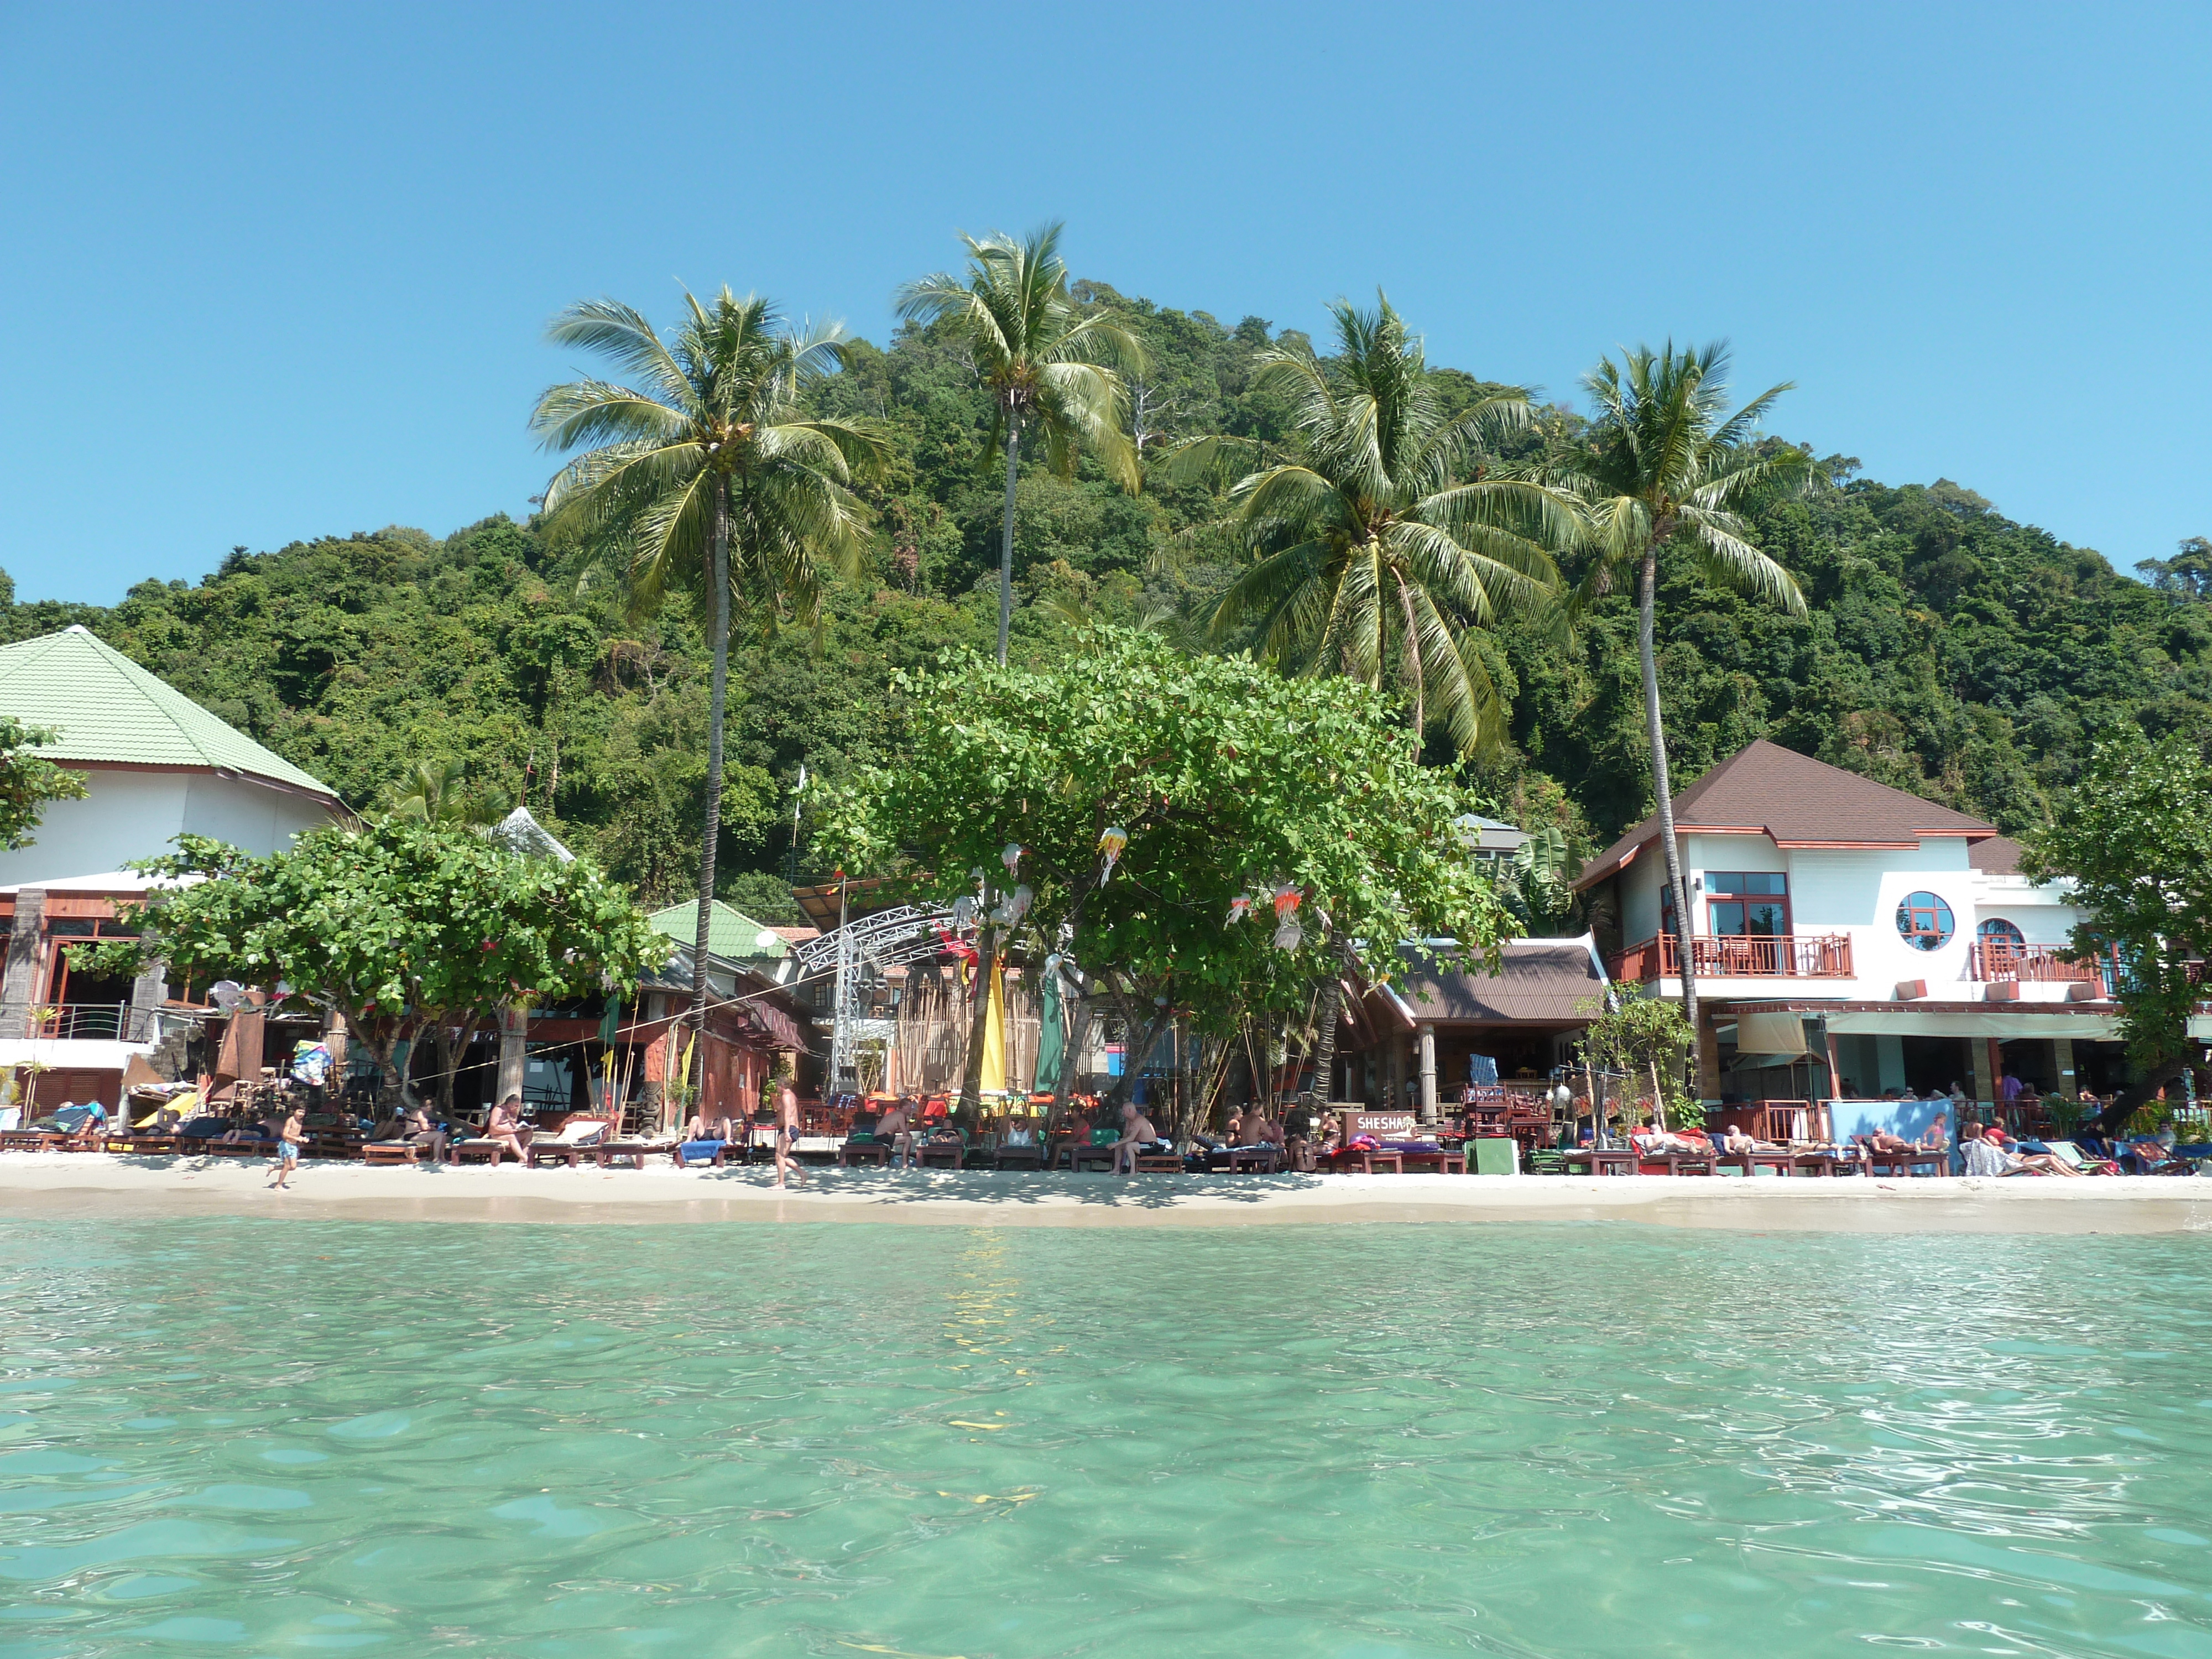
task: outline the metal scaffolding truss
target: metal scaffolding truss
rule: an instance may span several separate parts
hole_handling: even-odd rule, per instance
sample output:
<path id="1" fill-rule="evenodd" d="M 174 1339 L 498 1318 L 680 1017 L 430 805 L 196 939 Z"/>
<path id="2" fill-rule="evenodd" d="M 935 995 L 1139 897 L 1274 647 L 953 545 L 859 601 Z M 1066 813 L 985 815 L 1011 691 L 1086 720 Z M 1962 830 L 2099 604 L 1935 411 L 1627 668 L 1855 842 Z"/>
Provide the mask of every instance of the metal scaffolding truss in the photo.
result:
<path id="1" fill-rule="evenodd" d="M 888 1023 L 859 1018 L 853 1014 L 862 975 L 872 969 L 877 973 L 934 956 L 945 947 L 937 928 L 951 928 L 953 913 L 947 908 L 903 905 L 872 913 L 794 947 L 793 953 L 802 975 L 810 978 L 834 970 L 833 1028 L 828 1092 L 842 1091 L 854 1066 L 854 1045 L 864 1037 L 889 1035 L 875 1028 Z"/>

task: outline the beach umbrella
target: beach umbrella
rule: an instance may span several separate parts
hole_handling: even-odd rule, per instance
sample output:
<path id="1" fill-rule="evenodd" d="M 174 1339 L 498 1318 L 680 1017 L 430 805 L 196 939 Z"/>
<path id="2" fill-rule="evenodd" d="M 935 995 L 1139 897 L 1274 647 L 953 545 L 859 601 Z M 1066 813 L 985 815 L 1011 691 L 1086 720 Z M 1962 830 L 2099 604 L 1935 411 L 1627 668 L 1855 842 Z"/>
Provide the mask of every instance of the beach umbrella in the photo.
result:
<path id="1" fill-rule="evenodd" d="M 1040 1092 L 1058 1092 L 1065 1056 L 1066 1036 L 1063 1026 L 1062 997 L 1060 982 L 1059 959 L 1056 956 L 1046 960 L 1040 993 L 1040 1035 L 1034 1089 Z"/>

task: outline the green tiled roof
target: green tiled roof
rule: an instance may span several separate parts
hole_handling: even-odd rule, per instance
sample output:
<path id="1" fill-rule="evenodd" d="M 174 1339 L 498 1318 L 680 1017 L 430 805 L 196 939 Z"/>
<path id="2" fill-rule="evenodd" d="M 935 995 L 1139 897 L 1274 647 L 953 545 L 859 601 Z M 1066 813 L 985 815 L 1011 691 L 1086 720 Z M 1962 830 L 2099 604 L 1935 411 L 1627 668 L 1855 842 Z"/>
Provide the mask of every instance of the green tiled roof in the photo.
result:
<path id="1" fill-rule="evenodd" d="M 336 799 L 328 786 L 238 731 L 77 624 L 58 632 L 0 647 L 0 713 L 59 732 L 58 740 L 38 751 L 45 757 L 67 763 L 108 763 L 227 770 L 245 774 Z"/>
<path id="2" fill-rule="evenodd" d="M 783 957 L 788 950 L 783 940 L 769 933 L 763 925 L 718 899 L 713 904 L 709 922 L 709 953 L 728 959 Z M 678 903 L 650 915 L 647 921 L 658 932 L 689 947 L 696 942 L 697 908 L 696 900 Z M 769 942 L 759 942 L 764 933 Z"/>

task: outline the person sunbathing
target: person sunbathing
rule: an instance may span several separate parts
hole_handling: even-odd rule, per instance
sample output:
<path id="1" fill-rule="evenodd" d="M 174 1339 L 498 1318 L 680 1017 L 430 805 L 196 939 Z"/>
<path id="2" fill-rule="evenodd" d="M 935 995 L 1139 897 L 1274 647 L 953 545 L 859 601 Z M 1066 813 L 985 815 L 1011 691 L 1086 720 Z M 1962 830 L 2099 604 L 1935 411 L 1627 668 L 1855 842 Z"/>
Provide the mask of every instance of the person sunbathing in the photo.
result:
<path id="1" fill-rule="evenodd" d="M 401 1136 L 416 1147 L 426 1150 L 434 1163 L 447 1159 L 449 1138 L 444 1130 L 432 1122 L 424 1109 L 418 1104 L 411 1109 L 398 1121 L 401 1127 Z"/>
<path id="2" fill-rule="evenodd" d="M 913 1146 L 913 1133 L 905 1099 L 902 1098 L 890 1104 L 878 1117 L 872 1133 L 875 1141 L 891 1146 L 898 1160 L 897 1167 L 902 1170 L 910 1167 Z"/>
<path id="3" fill-rule="evenodd" d="M 1134 1103 L 1125 1103 L 1121 1109 L 1123 1128 L 1121 1138 L 1112 1143 L 1113 1161 L 1112 1173 L 1135 1175 L 1135 1159 L 1141 1152 L 1150 1152 L 1162 1146 L 1157 1129 Z"/>
<path id="4" fill-rule="evenodd" d="M 483 1138 L 498 1143 L 514 1156 L 526 1169 L 528 1165 L 528 1147 L 532 1131 L 520 1121 L 521 1097 L 518 1095 L 511 1095 L 493 1109 L 487 1120 Z M 497 1168 L 501 1159 L 495 1159 L 494 1167 Z"/>
<path id="5" fill-rule="evenodd" d="M 1866 1138 L 1866 1145 L 1870 1151 L 1878 1154 L 1899 1153 L 1916 1150 L 1914 1144 L 1888 1130 L 1876 1127 Z"/>
<path id="6" fill-rule="evenodd" d="M 1730 1125 L 1724 1129 L 1719 1146 L 1724 1154 L 1731 1156 L 1747 1154 L 1759 1149 L 1759 1144 L 1757 1139 L 1737 1126 Z"/>
<path id="7" fill-rule="evenodd" d="M 726 1115 L 709 1119 L 700 1113 L 695 1113 L 686 1125 L 684 1139 L 688 1142 L 709 1141 L 726 1143 L 733 1139 L 731 1119 Z"/>
<path id="8" fill-rule="evenodd" d="M 2007 1149 L 2003 1131 L 1993 1123 L 1986 1127 L 1982 1135 L 1962 1144 L 1966 1175 L 2002 1176 L 2024 1172 L 2078 1177 L 2082 1173 L 2056 1155 L 2046 1152 L 2021 1152 Z"/>

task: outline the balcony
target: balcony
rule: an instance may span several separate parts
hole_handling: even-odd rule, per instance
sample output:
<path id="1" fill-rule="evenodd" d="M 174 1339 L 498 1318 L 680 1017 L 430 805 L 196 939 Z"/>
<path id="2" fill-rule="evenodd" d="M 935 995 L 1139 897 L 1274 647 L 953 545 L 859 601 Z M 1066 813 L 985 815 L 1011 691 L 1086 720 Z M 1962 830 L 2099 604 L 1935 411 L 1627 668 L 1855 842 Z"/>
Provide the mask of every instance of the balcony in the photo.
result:
<path id="1" fill-rule="evenodd" d="M 2115 994 L 2117 980 L 2117 951 L 2111 951 L 2085 961 L 2068 961 L 2053 947 L 2017 945 L 2005 939 L 1977 939 L 1972 949 L 1970 972 L 1973 980 L 1984 982 L 2083 983 L 2096 986 L 2108 997 Z"/>
<path id="2" fill-rule="evenodd" d="M 1694 972 L 1699 978 L 1849 979 L 1854 976 L 1851 939 L 1848 934 L 1796 936 L 1696 936 L 1692 939 Z M 1680 976 L 1680 946 L 1675 935 L 1663 934 L 1622 951 L 1609 966 L 1614 979 L 1634 982 Z"/>
<path id="3" fill-rule="evenodd" d="M 132 1036 L 131 1004 L 66 1004 L 40 1008 L 35 1029 L 38 1038 L 53 1040 L 114 1040 Z"/>

